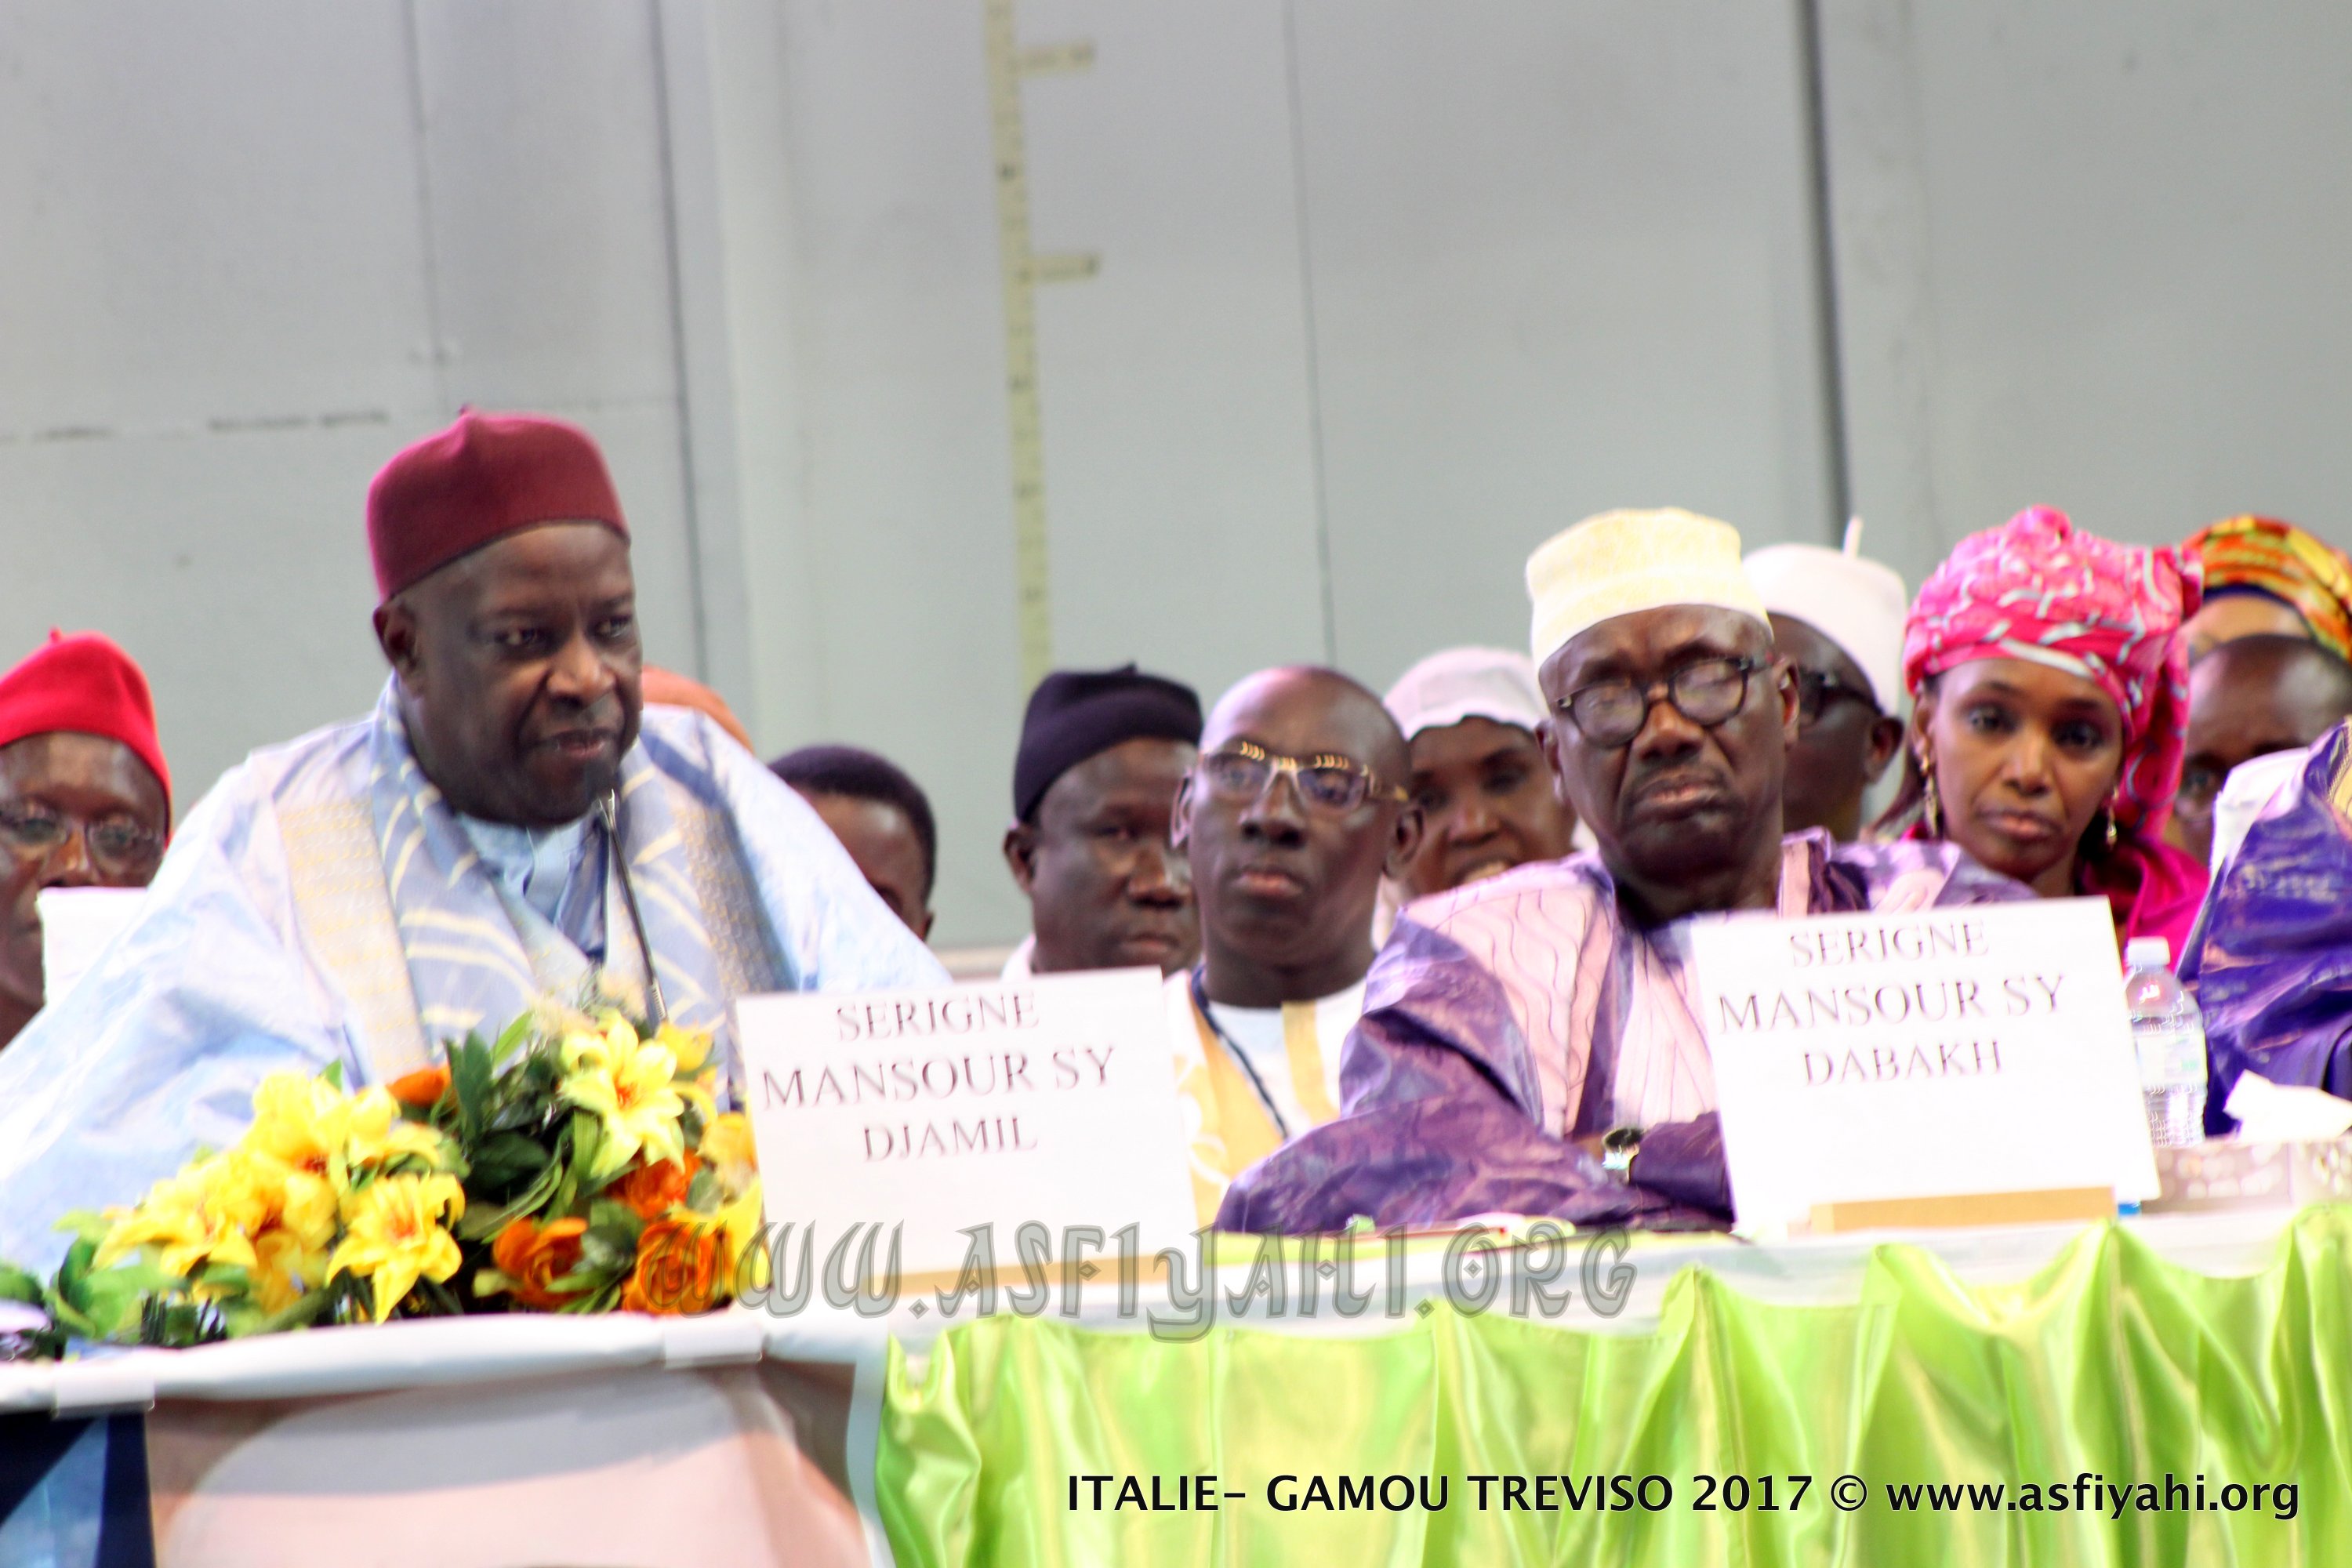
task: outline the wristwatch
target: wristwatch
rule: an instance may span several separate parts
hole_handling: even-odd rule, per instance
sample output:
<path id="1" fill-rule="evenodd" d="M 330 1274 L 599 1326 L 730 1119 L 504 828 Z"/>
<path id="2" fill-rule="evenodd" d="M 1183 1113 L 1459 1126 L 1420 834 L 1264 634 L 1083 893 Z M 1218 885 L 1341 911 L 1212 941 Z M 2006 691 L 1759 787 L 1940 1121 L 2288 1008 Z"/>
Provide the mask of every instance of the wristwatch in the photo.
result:
<path id="1" fill-rule="evenodd" d="M 1601 1144 L 1602 1167 L 1621 1184 L 1631 1184 L 1631 1168 L 1643 1139 L 1643 1129 L 1631 1125 L 1620 1125 L 1610 1130 L 1602 1135 Z"/>

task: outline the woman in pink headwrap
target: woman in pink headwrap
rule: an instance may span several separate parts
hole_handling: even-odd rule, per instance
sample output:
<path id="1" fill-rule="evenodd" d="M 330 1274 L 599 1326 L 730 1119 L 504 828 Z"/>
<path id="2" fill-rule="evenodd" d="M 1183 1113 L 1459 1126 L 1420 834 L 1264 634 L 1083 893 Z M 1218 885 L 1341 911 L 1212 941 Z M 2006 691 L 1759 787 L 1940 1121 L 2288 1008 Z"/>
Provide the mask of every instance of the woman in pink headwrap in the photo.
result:
<path id="1" fill-rule="evenodd" d="M 1904 676 L 1915 700 L 1904 786 L 1878 831 L 1954 841 L 1985 866 L 2027 883 L 2041 896 L 2102 895 L 2112 903 L 2119 939 L 2161 935 L 2178 957 L 2206 889 L 2206 868 L 2160 838 L 2179 781 L 2187 707 L 2184 623 L 2200 601 L 2200 575 L 2171 549 L 2126 546 L 2075 530 L 2063 513 L 2039 506 L 1962 542 L 1921 589 L 1906 622 Z"/>

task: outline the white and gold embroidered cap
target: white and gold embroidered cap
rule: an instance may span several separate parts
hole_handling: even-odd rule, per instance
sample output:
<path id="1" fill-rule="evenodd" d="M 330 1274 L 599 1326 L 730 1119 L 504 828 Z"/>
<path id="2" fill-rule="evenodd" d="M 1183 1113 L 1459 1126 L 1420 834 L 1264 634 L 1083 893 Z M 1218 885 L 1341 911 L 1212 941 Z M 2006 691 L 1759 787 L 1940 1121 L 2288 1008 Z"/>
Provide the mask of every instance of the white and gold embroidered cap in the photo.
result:
<path id="1" fill-rule="evenodd" d="M 1600 622 L 1623 615 L 1671 605 L 1697 605 L 1735 610 L 1769 626 L 1762 601 L 1742 568 L 1738 532 L 1727 523 L 1677 509 L 1612 510 L 1588 518 L 1550 539 L 1529 556 L 1525 572 L 1532 606 L 1531 654 L 1538 666 L 1572 638 Z"/>

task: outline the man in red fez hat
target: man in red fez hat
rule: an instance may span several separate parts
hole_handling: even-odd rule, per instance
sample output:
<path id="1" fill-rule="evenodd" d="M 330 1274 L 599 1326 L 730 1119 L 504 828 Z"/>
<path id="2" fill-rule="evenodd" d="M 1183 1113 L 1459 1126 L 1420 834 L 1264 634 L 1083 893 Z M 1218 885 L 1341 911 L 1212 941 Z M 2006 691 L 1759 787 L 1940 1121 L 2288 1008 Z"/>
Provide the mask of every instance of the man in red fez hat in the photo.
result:
<path id="1" fill-rule="evenodd" d="M 735 1062 L 729 1003 L 744 993 L 913 985 L 945 980 L 938 963 L 877 899 L 816 814 L 702 711 L 646 703 L 628 526 L 600 452 L 584 431 L 550 417 L 468 413 L 393 458 L 370 488 L 366 527 L 381 601 L 373 619 L 391 675 L 372 715 L 253 753 L 189 813 L 146 907 L 91 971 L 0 1056 L 0 1256 L 44 1268 L 61 1248 L 48 1227 L 58 1213 L 125 1201 L 204 1144 L 227 1145 L 246 1124 L 253 1088 L 268 1071 L 341 1068 L 347 1084 L 383 1083 L 438 1061 L 444 1043 L 498 1030 L 542 1001 L 626 997 L 643 1016 L 712 1032 L 717 1062 Z"/>
<path id="2" fill-rule="evenodd" d="M 12 1041 L 44 1004 L 43 936 L 36 900 L 45 888 L 99 886 L 143 889 L 155 874 L 170 826 L 169 780 L 147 681 L 136 662 L 103 635 L 51 633 L 48 642 L 0 678 L 0 1047 Z"/>

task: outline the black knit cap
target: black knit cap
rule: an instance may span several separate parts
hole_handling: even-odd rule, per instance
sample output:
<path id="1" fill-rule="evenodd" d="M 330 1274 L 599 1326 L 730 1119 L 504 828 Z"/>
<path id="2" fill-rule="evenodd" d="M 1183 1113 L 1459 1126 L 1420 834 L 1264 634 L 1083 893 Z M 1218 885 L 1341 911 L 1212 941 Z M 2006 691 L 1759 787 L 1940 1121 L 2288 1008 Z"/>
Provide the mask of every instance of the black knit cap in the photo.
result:
<path id="1" fill-rule="evenodd" d="M 1058 670 L 1046 675 L 1029 699 L 1014 766 L 1013 796 L 1016 819 L 1029 820 L 1053 783 L 1073 767 L 1126 741 L 1140 738 L 1166 739 L 1198 745 L 1203 716 L 1196 692 L 1179 682 L 1143 673 L 1133 663 L 1104 671 Z"/>

